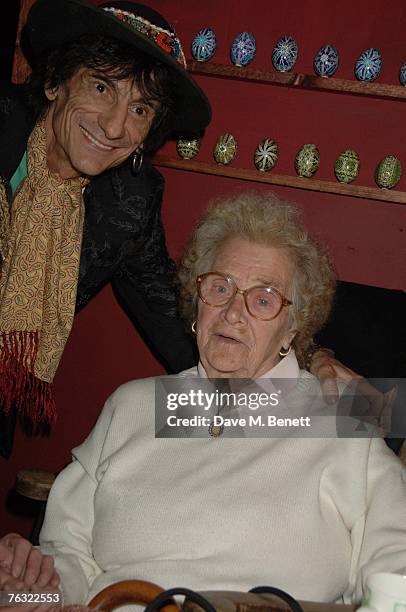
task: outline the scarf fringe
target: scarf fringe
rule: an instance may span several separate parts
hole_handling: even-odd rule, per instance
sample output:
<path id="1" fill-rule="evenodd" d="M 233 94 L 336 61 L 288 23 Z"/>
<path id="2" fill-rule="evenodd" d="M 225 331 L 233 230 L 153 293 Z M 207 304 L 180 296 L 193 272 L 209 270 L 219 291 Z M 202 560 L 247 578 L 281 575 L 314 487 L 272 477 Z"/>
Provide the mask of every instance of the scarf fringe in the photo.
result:
<path id="1" fill-rule="evenodd" d="M 33 368 L 38 350 L 39 340 L 37 332 L 21 332 L 13 331 L 0 333 L 0 408 L 7 416 L 14 409 L 22 420 L 28 420 L 34 427 L 41 424 L 53 424 L 56 419 L 56 408 L 52 384 L 37 378 L 33 373 Z"/>

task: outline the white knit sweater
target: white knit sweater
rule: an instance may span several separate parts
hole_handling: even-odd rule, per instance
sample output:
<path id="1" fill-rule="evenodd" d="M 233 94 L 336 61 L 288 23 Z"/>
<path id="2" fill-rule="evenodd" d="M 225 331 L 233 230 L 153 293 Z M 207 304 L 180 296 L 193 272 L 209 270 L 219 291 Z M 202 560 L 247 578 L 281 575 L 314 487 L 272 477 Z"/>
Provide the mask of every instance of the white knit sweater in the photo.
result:
<path id="1" fill-rule="evenodd" d="M 184 586 L 199 590 L 219 589 L 246 590 L 254 586 L 267 584 L 284 589 L 299 599 L 318 601 L 360 601 L 364 576 L 375 571 L 404 571 L 406 567 L 406 496 L 405 473 L 400 463 L 380 439 L 233 438 L 221 437 L 166 439 L 154 438 L 154 378 L 127 383 L 117 390 L 107 402 L 95 428 L 85 442 L 73 451 L 74 461 L 58 476 L 49 498 L 45 522 L 41 534 L 41 549 L 55 557 L 67 603 L 85 603 L 106 586 L 120 580 L 135 578 L 156 582 L 165 588 Z M 298 380 L 313 381 L 309 374 L 301 372 Z M 196 369 L 179 376 L 196 376 Z"/>

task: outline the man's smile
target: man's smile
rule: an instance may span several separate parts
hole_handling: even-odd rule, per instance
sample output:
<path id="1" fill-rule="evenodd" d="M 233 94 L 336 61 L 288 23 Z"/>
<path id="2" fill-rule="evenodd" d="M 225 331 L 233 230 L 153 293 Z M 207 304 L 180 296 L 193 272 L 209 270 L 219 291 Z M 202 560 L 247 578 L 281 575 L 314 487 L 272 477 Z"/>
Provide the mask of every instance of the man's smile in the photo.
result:
<path id="1" fill-rule="evenodd" d="M 116 147 L 104 144 L 98 140 L 85 128 L 81 125 L 79 126 L 86 139 L 92 143 L 96 147 L 102 150 L 103 151 L 109 152 L 113 151 Z"/>

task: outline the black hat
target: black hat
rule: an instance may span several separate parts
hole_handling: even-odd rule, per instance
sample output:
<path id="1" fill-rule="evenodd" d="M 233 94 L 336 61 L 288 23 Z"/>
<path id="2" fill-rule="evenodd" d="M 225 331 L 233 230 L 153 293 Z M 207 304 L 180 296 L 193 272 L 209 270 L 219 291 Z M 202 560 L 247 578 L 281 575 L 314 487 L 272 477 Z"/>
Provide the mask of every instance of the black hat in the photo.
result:
<path id="1" fill-rule="evenodd" d="M 150 55 L 171 67 L 176 81 L 176 90 L 180 98 L 174 127 L 174 131 L 190 132 L 199 131 L 207 126 L 211 118 L 211 110 L 210 105 L 204 93 L 186 71 L 186 63 L 180 42 L 173 28 L 159 13 L 144 5 L 129 1 L 111 1 L 97 7 L 89 5 L 85 0 L 37 0 L 30 10 L 25 28 L 25 35 L 33 53 L 37 55 L 87 34 L 96 34 L 113 38 L 131 45 L 136 49 Z"/>

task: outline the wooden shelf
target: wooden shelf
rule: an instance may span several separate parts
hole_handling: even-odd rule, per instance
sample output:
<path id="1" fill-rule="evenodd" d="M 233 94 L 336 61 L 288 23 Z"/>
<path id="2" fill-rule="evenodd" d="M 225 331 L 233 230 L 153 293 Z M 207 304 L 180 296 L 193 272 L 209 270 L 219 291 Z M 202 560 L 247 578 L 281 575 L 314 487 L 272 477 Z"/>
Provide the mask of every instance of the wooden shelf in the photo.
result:
<path id="1" fill-rule="evenodd" d="M 275 174 L 271 171 L 267 173 L 259 171 L 229 166 L 212 164 L 200 161 L 179 159 L 166 156 L 156 155 L 153 160 L 155 166 L 165 167 L 180 170 L 249 181 L 283 186 L 340 195 L 400 204 L 406 204 L 406 192 L 346 184 L 330 181 L 324 181 L 313 178 Z"/>
<path id="2" fill-rule="evenodd" d="M 354 80 L 348 80 L 333 78 L 327 78 L 290 72 L 282 73 L 275 71 L 264 71 L 247 67 L 237 67 L 233 65 L 227 65 L 212 63 L 203 63 L 188 59 L 188 68 L 192 73 L 222 78 L 270 84 L 306 90 L 323 91 L 336 93 L 358 95 L 395 100 L 406 100 L 406 86 L 362 82 Z"/>
<path id="3" fill-rule="evenodd" d="M 221 78 L 275 85 L 305 90 L 321 91 L 345 94 L 365 96 L 400 101 L 406 101 L 406 87 L 394 85 L 321 77 L 289 72 L 265 71 L 247 67 L 239 67 L 208 62 L 203 63 L 188 59 L 188 70 L 194 74 Z M 271 171 L 267 173 L 249 169 L 215 164 L 193 160 L 185 160 L 164 156 L 155 156 L 154 165 L 175 169 L 260 183 L 264 183 L 333 194 L 400 204 L 406 204 L 406 192 L 375 188 L 295 176 L 275 174 Z"/>

